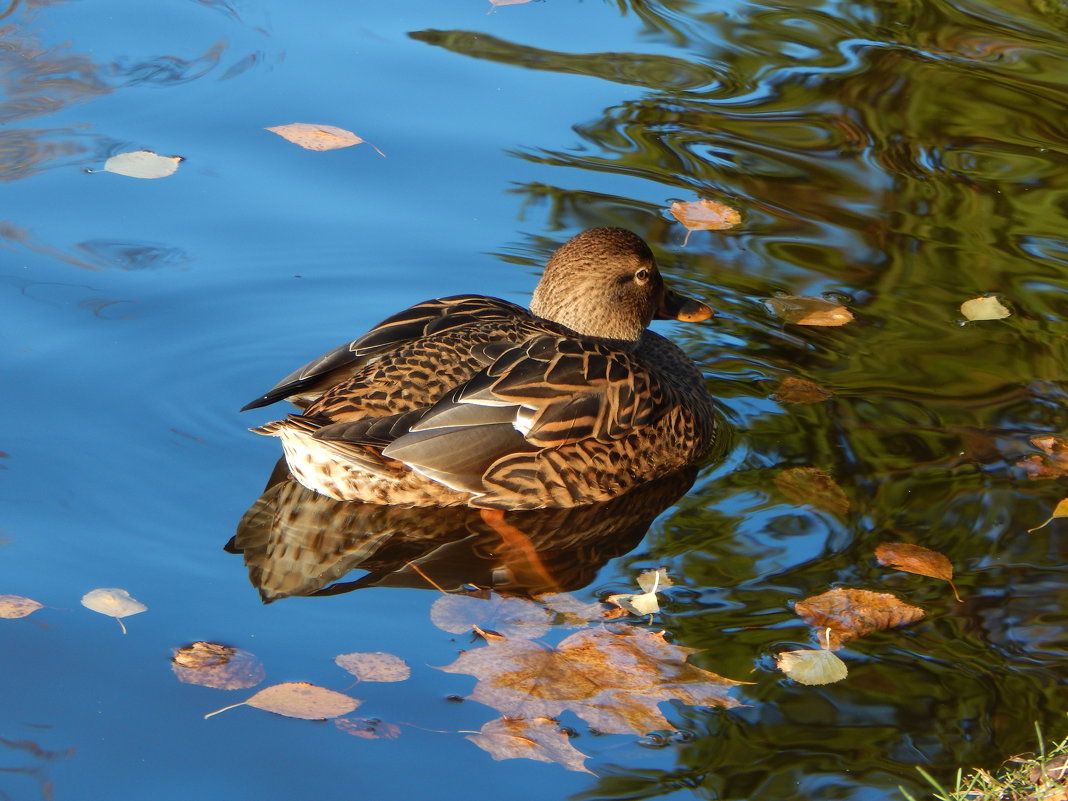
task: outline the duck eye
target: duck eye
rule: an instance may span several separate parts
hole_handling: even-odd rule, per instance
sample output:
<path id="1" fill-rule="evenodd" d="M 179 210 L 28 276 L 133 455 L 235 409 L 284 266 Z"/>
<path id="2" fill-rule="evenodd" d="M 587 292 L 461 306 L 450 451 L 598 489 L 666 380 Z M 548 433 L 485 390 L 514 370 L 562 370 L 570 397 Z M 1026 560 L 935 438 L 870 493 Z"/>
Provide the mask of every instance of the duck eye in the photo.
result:
<path id="1" fill-rule="evenodd" d="M 639 283 L 644 283 L 648 281 L 649 277 L 649 272 L 646 268 L 642 268 L 637 271 L 634 276 L 635 281 Z"/>

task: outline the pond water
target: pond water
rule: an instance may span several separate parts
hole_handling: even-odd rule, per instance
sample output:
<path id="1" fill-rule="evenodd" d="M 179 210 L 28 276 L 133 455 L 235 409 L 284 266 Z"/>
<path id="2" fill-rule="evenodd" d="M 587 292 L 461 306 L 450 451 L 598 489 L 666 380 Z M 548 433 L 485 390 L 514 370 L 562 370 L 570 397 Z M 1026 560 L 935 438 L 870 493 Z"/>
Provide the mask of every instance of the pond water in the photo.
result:
<path id="1" fill-rule="evenodd" d="M 1029 440 L 1066 433 L 1068 140 L 1064 135 L 1068 10 L 1058 0 L 548 1 L 493 8 L 482 1 L 385 3 L 182 0 L 12 1 L 1 20 L 0 174 L 6 199 L 0 231 L 4 348 L 0 593 L 32 597 L 46 606 L 25 618 L 0 621 L 4 652 L 0 711 L 0 799 L 20 799 L 385 797 L 451 799 L 895 799 L 925 790 L 916 765 L 947 781 L 958 766 L 991 766 L 1036 746 L 1035 723 L 1051 738 L 1065 735 L 1066 526 L 1058 520 L 1032 533 L 1067 493 L 1056 464 Z M 247 433 L 277 410 L 235 411 L 298 365 L 417 300 L 476 291 L 525 304 L 544 258 L 571 234 L 593 225 L 625 225 L 650 241 L 669 280 L 718 309 L 714 324 L 656 324 L 702 367 L 729 433 L 681 500 L 671 491 L 643 506 L 529 525 L 560 586 L 587 602 L 632 589 L 640 571 L 662 566 L 672 579 L 658 614 L 625 622 L 698 652 L 689 662 L 747 684 L 729 691 L 742 707 L 661 703 L 670 728 L 648 736 L 597 733 L 570 711 L 559 716 L 590 773 L 526 759 L 495 760 L 465 738 L 499 713 L 467 697 L 475 678 L 438 670 L 483 641 L 436 627 L 430 612 L 440 595 L 401 570 L 439 521 L 417 516 L 382 523 L 403 540 L 381 565 L 367 566 L 321 531 L 337 510 L 309 512 L 305 539 L 277 558 L 312 561 L 311 576 L 268 576 L 247 517 L 243 542 L 230 541 L 273 470 L 278 442 Z M 357 738 L 335 726 L 242 707 L 205 720 L 204 714 L 252 695 L 178 682 L 171 666 L 174 651 L 200 640 L 252 651 L 270 683 L 305 681 L 363 699 L 355 715 L 398 725 L 398 738 Z M 920 622 L 856 639 L 839 652 L 851 671 L 841 683 L 805 688 L 774 670 L 776 653 L 818 643 L 792 604 L 837 586 L 891 592 L 926 611 Z M 872 551 L 886 540 L 924 544 L 951 559 L 962 603 L 943 582 L 878 566 Z M 442 522 L 472 553 L 425 561 L 453 583 L 491 584 L 495 574 L 476 520 Z M 829 329 L 783 323 L 762 302 L 778 293 L 828 297 L 851 307 L 855 321 Z M 293 122 L 338 125 L 373 143 L 328 152 L 304 151 L 263 129 Z M 333 660 L 349 652 L 391 652 L 412 666 L 407 682 L 356 684 Z M 740 210 L 744 222 L 732 231 L 685 233 L 667 207 L 704 197 Z M 100 171 L 109 156 L 142 149 L 185 158 L 172 176 L 148 181 Z M 819 467 L 841 488 L 849 509 L 786 493 L 776 478 L 795 467 Z M 124 588 L 149 608 L 119 625 L 80 606 L 82 594 L 99 587 Z M 996 293 L 1013 316 L 964 324 L 961 302 Z M 776 391 L 786 377 L 813 381 L 830 394 L 818 404 L 785 402 Z M 621 527 L 592 543 L 582 537 L 608 518 Z M 1018 464 L 1034 457 L 1053 467 L 1037 479 Z M 540 638 L 553 645 L 577 630 L 556 628 Z"/>

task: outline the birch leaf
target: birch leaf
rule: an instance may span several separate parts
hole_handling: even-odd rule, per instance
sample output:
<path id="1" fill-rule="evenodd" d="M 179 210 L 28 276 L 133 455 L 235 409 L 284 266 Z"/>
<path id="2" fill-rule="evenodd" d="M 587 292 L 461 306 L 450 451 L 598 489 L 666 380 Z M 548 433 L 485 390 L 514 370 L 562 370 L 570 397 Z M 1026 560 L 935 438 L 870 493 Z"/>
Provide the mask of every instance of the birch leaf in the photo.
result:
<path id="1" fill-rule="evenodd" d="M 707 199 L 693 201 L 672 203 L 669 211 L 679 222 L 687 228 L 687 233 L 682 246 L 687 244 L 690 233 L 696 230 L 724 230 L 739 224 L 741 220 L 739 212 L 731 207 L 719 202 Z"/>
<path id="2" fill-rule="evenodd" d="M 365 653 L 356 652 L 338 655 L 335 659 L 336 664 L 362 681 L 389 682 L 402 681 L 410 677 L 410 669 L 404 660 L 392 654 L 381 652 L 371 652 Z"/>
<path id="3" fill-rule="evenodd" d="M 1011 315 L 1011 311 L 1002 304 L 996 296 L 985 296 L 971 299 L 964 302 L 960 308 L 961 313 L 970 321 L 993 320 L 1006 318 Z"/>
<path id="4" fill-rule="evenodd" d="M 181 682 L 226 690 L 250 688 L 265 680 L 265 669 L 254 655 L 241 649 L 220 644 L 200 641 L 176 651 L 172 659 L 172 670 Z"/>
<path id="5" fill-rule="evenodd" d="M 1044 527 L 1054 520 L 1054 519 L 1068 517 L 1068 498 L 1064 498 L 1057 503 L 1050 518 L 1038 526 L 1027 530 L 1030 533 L 1038 530 Z"/>
<path id="6" fill-rule="evenodd" d="M 339 717 L 353 711 L 362 701 L 343 694 L 305 682 L 288 682 L 267 687 L 243 702 L 225 707 L 205 715 L 206 718 L 243 705 L 251 706 L 281 715 L 300 719 L 317 720 Z"/>
<path id="7" fill-rule="evenodd" d="M 264 128 L 305 149 L 315 151 L 324 151 L 350 147 L 367 141 L 352 132 L 342 128 L 330 125 L 322 125 L 303 123 L 294 123 L 290 124 Z M 367 142 L 380 156 L 386 157 L 384 153 L 371 143 Z"/>
<path id="8" fill-rule="evenodd" d="M 820 649 L 821 650 L 800 650 L 783 652 L 777 655 L 777 667 L 790 678 L 803 685 L 821 685 L 836 682 L 845 678 L 848 672 L 845 663 L 832 652 Z"/>
<path id="9" fill-rule="evenodd" d="M 142 150 L 118 154 L 107 159 L 104 166 L 104 170 L 112 173 L 129 177 L 144 179 L 156 179 L 172 175 L 177 169 L 180 162 L 184 160 L 181 156 L 161 156 L 151 151 Z"/>
<path id="10" fill-rule="evenodd" d="M 26 597 L 14 595 L 0 595 L 0 618 L 12 619 L 25 617 L 44 606 L 32 599 Z"/>
<path id="11" fill-rule="evenodd" d="M 130 596 L 127 590 L 119 588 L 99 588 L 86 593 L 81 600 L 82 605 L 101 614 L 114 617 L 118 622 L 124 634 L 128 632 L 121 618 L 146 611 L 148 607 Z"/>
<path id="12" fill-rule="evenodd" d="M 875 555 L 879 563 L 907 572 L 943 580 L 949 583 L 958 602 L 962 601 L 953 583 L 953 569 L 948 557 L 938 552 L 918 545 L 907 543 L 882 543 L 875 548 Z"/>

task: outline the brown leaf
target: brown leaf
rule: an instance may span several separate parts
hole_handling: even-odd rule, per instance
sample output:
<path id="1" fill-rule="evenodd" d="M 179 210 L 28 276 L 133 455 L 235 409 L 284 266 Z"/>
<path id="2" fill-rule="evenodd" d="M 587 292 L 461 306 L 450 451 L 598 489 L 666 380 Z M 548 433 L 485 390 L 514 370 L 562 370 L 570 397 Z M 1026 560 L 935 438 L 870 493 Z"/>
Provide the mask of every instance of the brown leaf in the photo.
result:
<path id="1" fill-rule="evenodd" d="M 953 583 L 953 568 L 948 558 L 939 552 L 917 545 L 906 543 L 882 543 L 875 548 L 875 556 L 881 565 L 887 565 L 903 571 L 948 581 L 958 601 L 961 600 Z"/>
<path id="2" fill-rule="evenodd" d="M 1027 472 L 1029 478 L 1035 479 L 1048 478 L 1057 478 L 1068 474 L 1068 440 L 1061 439 L 1053 436 L 1045 436 L 1031 439 L 1031 444 L 1043 451 L 1050 458 L 1046 460 L 1038 456 L 1032 456 L 1016 464 Z"/>
<path id="3" fill-rule="evenodd" d="M 797 377 L 789 376 L 784 378 L 772 396 L 775 399 L 785 403 L 808 404 L 813 404 L 826 401 L 835 394 L 813 382 Z"/>
<path id="4" fill-rule="evenodd" d="M 739 224 L 741 219 L 738 211 L 722 203 L 706 199 L 700 199 L 696 201 L 680 202 L 673 202 L 670 208 L 670 213 L 682 224 L 688 229 L 682 246 L 687 244 L 690 233 L 695 230 L 724 230 Z"/>
<path id="5" fill-rule="evenodd" d="M 391 682 L 406 680 L 410 675 L 410 669 L 404 660 L 392 654 L 380 652 L 374 652 L 364 653 L 356 652 L 347 654 L 338 655 L 335 659 L 335 663 L 358 678 L 362 681 Z"/>
<path id="6" fill-rule="evenodd" d="M 807 504 L 819 509 L 841 515 L 847 514 L 850 507 L 849 499 L 832 478 L 819 468 L 813 467 L 799 467 L 785 470 L 777 474 L 774 478 L 775 485 L 790 502 L 799 505 Z"/>
<path id="7" fill-rule="evenodd" d="M 353 146 L 367 141 L 357 135 L 345 129 L 335 126 L 300 123 L 290 124 L 264 128 L 305 149 L 316 151 L 325 151 Z M 373 149 L 385 158 L 384 153 L 375 146 L 368 142 Z"/>
<path id="8" fill-rule="evenodd" d="M 340 693 L 305 682 L 288 682 L 270 686 L 262 690 L 243 702 L 222 708 L 204 716 L 206 718 L 241 705 L 247 705 L 285 716 L 303 719 L 315 720 L 339 717 L 355 709 L 362 701 Z"/>
<path id="9" fill-rule="evenodd" d="M 474 674 L 479 680 L 470 698 L 495 708 L 508 717 L 554 717 L 568 709 L 603 731 L 615 733 L 645 733 L 650 725 L 663 729 L 667 721 L 654 709 L 659 702 L 676 698 L 686 703 L 731 707 L 739 704 L 726 693 L 738 683 L 684 662 L 694 650 L 667 643 L 662 634 L 624 626 L 619 632 L 603 628 L 581 630 L 562 640 L 556 649 L 533 641 L 501 639 L 491 641 L 487 646 L 462 653 L 454 663 L 441 669 L 447 672 Z"/>
<path id="10" fill-rule="evenodd" d="M 906 625 L 922 618 L 924 614 L 922 609 L 908 604 L 890 594 L 858 589 L 838 588 L 795 603 L 795 612 L 810 625 L 820 630 L 821 636 L 827 629 L 827 648 L 836 651 L 847 641 L 863 636 L 874 631 Z"/>
<path id="11" fill-rule="evenodd" d="M 176 651 L 172 659 L 172 669 L 178 679 L 186 683 L 227 690 L 248 688 L 257 685 L 265 679 L 265 672 L 262 665 L 253 654 L 237 648 L 220 644 L 200 641 Z"/>
<path id="12" fill-rule="evenodd" d="M 570 770 L 591 773 L 583 764 L 586 756 L 573 747 L 568 736 L 560 731 L 559 727 L 554 721 L 545 718 L 519 719 L 499 718 L 488 722 L 482 726 L 478 734 L 468 735 L 468 739 L 487 752 L 496 760 L 524 758 L 559 764 Z"/>
<path id="13" fill-rule="evenodd" d="M 1050 518 L 1038 526 L 1027 530 L 1030 533 L 1038 530 L 1044 527 L 1054 520 L 1054 519 L 1068 517 L 1068 498 L 1064 498 L 1057 503 Z"/>
<path id="14" fill-rule="evenodd" d="M 845 306 L 817 297 L 780 295 L 763 301 L 772 313 L 789 323 L 813 326 L 840 326 L 851 322 L 854 318 L 852 314 Z"/>
<path id="15" fill-rule="evenodd" d="M 473 595 L 461 595 L 447 594 L 439 597 L 431 607 L 431 620 L 437 627 L 449 632 L 459 634 L 467 633 L 474 627 L 494 630 L 505 636 L 530 639 L 544 635 L 551 627 L 552 614 L 536 603 L 522 598 L 501 596 L 493 593 L 487 600 Z"/>
<path id="16" fill-rule="evenodd" d="M 400 735 L 400 727 L 395 724 L 376 720 L 342 717 L 334 720 L 335 727 L 348 734 L 365 739 L 397 739 Z"/>
<path id="17" fill-rule="evenodd" d="M 44 606 L 32 599 L 26 597 L 14 595 L 0 595 L 0 618 L 12 619 L 25 617 Z"/>

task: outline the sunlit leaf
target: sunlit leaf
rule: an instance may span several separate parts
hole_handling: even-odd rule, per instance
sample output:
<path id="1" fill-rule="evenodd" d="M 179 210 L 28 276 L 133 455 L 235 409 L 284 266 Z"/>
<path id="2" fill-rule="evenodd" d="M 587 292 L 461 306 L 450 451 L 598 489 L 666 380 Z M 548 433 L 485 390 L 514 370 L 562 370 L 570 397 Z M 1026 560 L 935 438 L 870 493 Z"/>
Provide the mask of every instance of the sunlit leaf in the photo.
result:
<path id="1" fill-rule="evenodd" d="M 847 668 L 844 662 L 829 650 L 798 650 L 779 653 L 776 658 L 778 669 L 797 682 L 806 685 L 821 685 L 840 681 L 847 676 Z"/>
<path id="2" fill-rule="evenodd" d="M 448 632 L 460 634 L 468 632 L 474 627 L 493 630 L 505 636 L 519 638 L 532 638 L 541 636 L 550 630 L 552 615 L 540 605 L 525 599 L 513 597 L 505 597 L 495 594 L 486 599 L 472 595 L 458 595 L 450 594 L 439 597 L 431 607 L 431 621 L 438 627 Z"/>
<path id="3" fill-rule="evenodd" d="M 342 731 L 353 736 L 365 739 L 396 739 L 401 733 L 400 727 L 395 724 L 377 720 L 341 717 L 334 720 L 335 726 Z"/>
<path id="4" fill-rule="evenodd" d="M 872 632 L 906 625 L 922 618 L 924 614 L 922 609 L 908 604 L 890 594 L 858 589 L 838 588 L 795 603 L 795 612 L 809 624 L 826 634 L 827 648 L 837 650 L 846 642 Z"/>
<path id="5" fill-rule="evenodd" d="M 849 499 L 835 481 L 821 469 L 814 467 L 800 467 L 784 470 L 774 476 L 774 484 L 790 502 L 799 505 L 807 504 L 819 509 L 841 515 L 847 514 L 850 507 Z"/>
<path id="6" fill-rule="evenodd" d="M 453 673 L 469 673 L 479 679 L 469 698 L 494 708 L 507 717 L 554 717 L 569 709 L 600 731 L 615 733 L 640 733 L 672 727 L 656 708 L 661 701 L 678 700 L 685 704 L 732 707 L 739 703 L 728 695 L 729 689 L 739 683 L 685 662 L 695 650 L 667 643 L 662 634 L 627 626 L 615 631 L 604 628 L 583 629 L 567 637 L 555 648 L 528 640 L 495 639 L 483 647 L 466 651 L 452 664 L 440 669 Z"/>
<path id="7" fill-rule="evenodd" d="M 812 297 L 781 295 L 763 301 L 765 306 L 778 317 L 789 323 L 812 326 L 842 326 L 852 321 L 855 317 L 845 306 L 819 297 Z"/>
<path id="8" fill-rule="evenodd" d="M 42 608 L 43 605 L 32 599 L 26 597 L 14 595 L 0 595 L 0 618 L 12 619 L 26 617 L 38 609 Z"/>
<path id="9" fill-rule="evenodd" d="M 1039 530 L 1047 525 L 1055 519 L 1068 517 L 1068 498 L 1064 498 L 1057 503 L 1052 514 L 1049 519 L 1038 526 L 1027 530 L 1029 533 Z"/>
<path id="10" fill-rule="evenodd" d="M 353 711 L 362 701 L 343 694 L 305 682 L 288 682 L 267 687 L 243 702 L 225 707 L 205 715 L 206 718 L 243 705 L 247 705 L 288 717 L 315 720 L 339 717 Z"/>
<path id="11" fill-rule="evenodd" d="M 201 641 L 176 651 L 172 659 L 172 669 L 178 679 L 186 683 L 227 690 L 248 688 L 257 685 L 265 679 L 265 671 L 262 665 L 252 653 L 231 646 Z"/>
<path id="12" fill-rule="evenodd" d="M 161 156 L 151 151 L 139 150 L 115 155 L 107 159 L 104 166 L 105 171 L 129 177 L 144 179 L 155 179 L 170 176 L 177 170 L 179 164 L 185 158 L 177 156 Z"/>
<path id="13" fill-rule="evenodd" d="M 324 151 L 348 147 L 367 142 L 366 140 L 347 130 L 336 126 L 300 123 L 291 124 L 269 127 L 265 129 L 305 149 L 316 151 Z M 371 147 L 384 158 L 385 154 L 374 145 L 368 142 Z"/>
<path id="14" fill-rule="evenodd" d="M 835 394 L 831 391 L 826 389 L 813 382 L 797 377 L 789 376 L 784 378 L 772 396 L 775 399 L 785 403 L 806 404 L 812 404 L 826 401 Z"/>
<path id="15" fill-rule="evenodd" d="M 1016 465 L 1023 468 L 1030 478 L 1034 479 L 1049 478 L 1057 478 L 1068 475 L 1068 440 L 1050 436 L 1031 438 L 1030 443 L 1044 452 L 1049 460 L 1036 456 L 1031 456 Z"/>
<path id="16" fill-rule="evenodd" d="M 656 596 L 657 591 L 673 585 L 665 569 L 645 571 L 637 577 L 637 583 L 645 592 L 638 594 L 616 594 L 606 597 L 606 602 L 618 605 L 632 613 L 640 616 L 656 614 L 661 610 Z"/>
<path id="17" fill-rule="evenodd" d="M 99 588 L 86 593 L 81 600 L 82 605 L 99 613 L 116 618 L 124 634 L 128 632 L 121 618 L 146 611 L 148 607 L 130 596 L 126 589 L 116 588 Z"/>
<path id="18" fill-rule="evenodd" d="M 740 223 L 741 219 L 739 212 L 731 207 L 719 202 L 707 199 L 700 199 L 696 201 L 673 202 L 670 208 L 670 213 L 682 224 L 687 228 L 687 233 L 682 246 L 687 244 L 690 233 L 696 230 L 722 230 L 730 228 Z"/>
<path id="19" fill-rule="evenodd" d="M 1011 311 L 1007 308 L 994 296 L 984 296 L 965 301 L 960 308 L 961 312 L 967 320 L 973 321 L 1003 319 L 1011 316 Z"/>
<path id="20" fill-rule="evenodd" d="M 880 564 L 890 566 L 903 571 L 948 581 L 957 600 L 961 600 L 953 583 L 953 568 L 948 558 L 939 552 L 918 545 L 906 543 L 880 543 L 875 550 L 875 555 Z"/>
<path id="21" fill-rule="evenodd" d="M 381 652 L 353 653 L 338 655 L 335 659 L 335 663 L 362 681 L 387 682 L 393 682 L 405 680 L 410 677 L 410 669 L 404 660 L 392 654 Z"/>
<path id="22" fill-rule="evenodd" d="M 523 758 L 559 764 L 570 770 L 591 773 L 583 764 L 586 756 L 572 746 L 569 737 L 561 731 L 555 722 L 545 718 L 519 719 L 499 718 L 488 722 L 482 726 L 478 734 L 466 735 L 468 739 L 490 754 L 496 760 Z"/>

